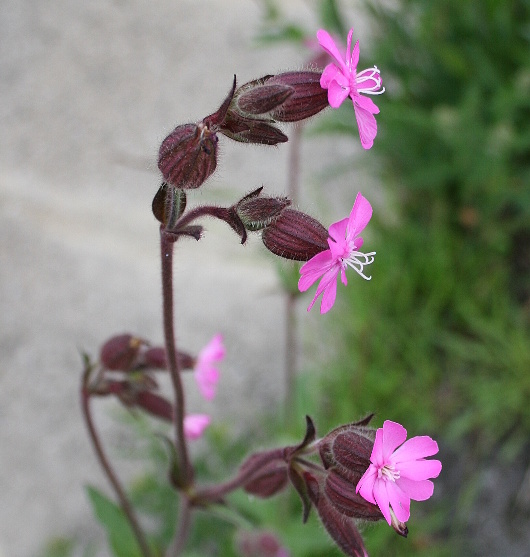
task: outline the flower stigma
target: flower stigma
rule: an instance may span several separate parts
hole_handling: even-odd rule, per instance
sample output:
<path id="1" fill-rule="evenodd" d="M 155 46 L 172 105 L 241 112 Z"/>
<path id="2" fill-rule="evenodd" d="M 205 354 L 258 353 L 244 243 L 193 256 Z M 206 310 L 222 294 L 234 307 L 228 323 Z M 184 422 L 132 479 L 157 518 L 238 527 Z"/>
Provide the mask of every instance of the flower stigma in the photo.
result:
<path id="1" fill-rule="evenodd" d="M 366 254 L 358 251 L 355 251 L 350 253 L 348 257 L 341 258 L 341 261 L 343 269 L 347 266 L 351 268 L 357 272 L 360 276 L 366 280 L 371 280 L 371 276 L 366 276 L 363 271 L 364 267 L 369 264 L 373 263 L 376 252 L 371 252 Z"/>

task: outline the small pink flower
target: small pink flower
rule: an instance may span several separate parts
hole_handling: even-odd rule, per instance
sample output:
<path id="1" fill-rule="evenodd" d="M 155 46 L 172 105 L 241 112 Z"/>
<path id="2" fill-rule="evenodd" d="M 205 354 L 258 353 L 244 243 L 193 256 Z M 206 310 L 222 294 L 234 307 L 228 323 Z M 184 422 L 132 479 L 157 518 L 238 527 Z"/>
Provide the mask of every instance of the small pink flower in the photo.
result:
<path id="1" fill-rule="evenodd" d="M 219 371 L 215 366 L 216 363 L 222 361 L 225 355 L 225 349 L 223 343 L 223 338 L 221 334 L 217 334 L 211 340 L 199 353 L 194 368 L 194 376 L 201 393 L 206 400 L 212 400 L 215 396 L 217 384 L 219 380 Z"/>
<path id="2" fill-rule="evenodd" d="M 185 437 L 189 440 L 195 440 L 201 437 L 203 433 L 206 428 L 211 422 L 211 417 L 206 414 L 191 414 L 184 417 L 184 433 Z"/>
<path id="3" fill-rule="evenodd" d="M 375 252 L 365 254 L 358 251 L 363 244 L 363 240 L 359 235 L 366 226 L 372 215 L 372 209 L 370 204 L 359 192 L 349 217 L 335 223 L 329 227 L 328 249 L 317 254 L 303 265 L 300 270 L 301 276 L 299 280 L 298 287 L 301 292 L 305 291 L 322 276 L 314 297 L 308 308 L 310 310 L 318 297 L 322 294 L 321 314 L 328 312 L 335 302 L 337 286 L 337 279 L 340 272 L 342 284 L 347 284 L 346 267 L 352 267 L 364 280 L 371 280 L 363 272 L 365 266 L 371 264 L 374 260 Z"/>
<path id="4" fill-rule="evenodd" d="M 418 501 L 426 500 L 432 496 L 434 487 L 432 482 L 427 478 L 434 478 L 438 476 L 442 467 L 440 460 L 426 460 L 426 457 L 432 456 L 438 452 L 438 445 L 433 439 L 427 436 L 414 437 L 405 442 L 407 435 L 406 429 L 400 424 L 390 421 L 385 421 L 382 428 L 378 429 L 370 458 L 371 464 L 359 481 L 356 490 L 363 498 L 372 503 L 378 505 L 389 525 L 396 521 L 405 522 L 410 518 L 410 503 L 411 499 Z"/>
<path id="5" fill-rule="evenodd" d="M 370 98 L 361 95 L 364 94 L 381 94 L 386 90 L 382 86 L 382 81 L 379 69 L 375 66 L 357 73 L 357 66 L 359 59 L 359 41 L 356 42 L 352 52 L 351 47 L 353 29 L 350 29 L 347 40 L 346 59 L 343 59 L 332 38 L 327 31 L 322 29 L 317 32 L 317 39 L 321 46 L 336 62 L 328 64 L 323 71 L 320 82 L 321 87 L 328 90 L 328 103 L 334 108 L 338 108 L 349 95 L 352 99 L 362 145 L 363 149 L 370 149 L 377 133 L 377 126 L 374 114 L 379 113 L 379 109 Z"/>

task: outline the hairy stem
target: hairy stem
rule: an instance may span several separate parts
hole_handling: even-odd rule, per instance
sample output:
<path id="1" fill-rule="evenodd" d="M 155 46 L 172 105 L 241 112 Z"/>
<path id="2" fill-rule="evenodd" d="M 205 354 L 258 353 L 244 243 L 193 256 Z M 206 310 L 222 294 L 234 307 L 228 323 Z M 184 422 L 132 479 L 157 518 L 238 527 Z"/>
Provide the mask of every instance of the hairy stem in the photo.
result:
<path id="1" fill-rule="evenodd" d="M 92 418 L 90 407 L 90 395 L 84 383 L 81 393 L 82 410 L 85 421 L 93 447 L 100 463 L 109 481 L 112 486 L 119 501 L 121 508 L 126 516 L 135 536 L 141 551 L 143 557 L 151 557 L 152 555 L 150 550 L 144 533 L 134 512 L 133 508 L 104 451 Z"/>
<path id="2" fill-rule="evenodd" d="M 175 343 L 173 296 L 173 251 L 174 243 L 165 232 L 162 226 L 160 233 L 161 241 L 162 290 L 163 298 L 163 319 L 165 342 L 168 366 L 173 386 L 174 396 L 175 445 L 179 461 L 182 487 L 190 486 L 192 479 L 192 471 L 189 460 L 187 443 L 184 434 L 185 403 L 183 386 L 181 380 Z"/>
<path id="3" fill-rule="evenodd" d="M 188 225 L 198 218 L 208 216 L 225 220 L 228 214 L 228 209 L 222 207 L 214 206 L 201 205 L 192 209 L 188 211 L 178 220 L 176 224 L 176 228 L 182 228 Z"/>
<path id="4" fill-rule="evenodd" d="M 193 499 L 200 504 L 218 502 L 221 498 L 235 490 L 242 487 L 253 479 L 261 470 L 265 465 L 274 460 L 283 460 L 284 456 L 284 449 L 280 448 L 273 451 L 268 451 L 260 455 L 255 455 L 251 465 L 248 465 L 233 478 L 226 482 L 203 488 L 197 491 Z"/>

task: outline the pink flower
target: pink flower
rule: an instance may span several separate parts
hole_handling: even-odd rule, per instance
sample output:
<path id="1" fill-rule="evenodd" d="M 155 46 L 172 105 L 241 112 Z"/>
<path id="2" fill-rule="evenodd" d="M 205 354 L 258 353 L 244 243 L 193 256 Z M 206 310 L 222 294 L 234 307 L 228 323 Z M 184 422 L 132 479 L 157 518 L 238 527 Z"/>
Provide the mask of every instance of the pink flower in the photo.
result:
<path id="1" fill-rule="evenodd" d="M 337 286 L 337 279 L 340 272 L 342 284 L 347 284 L 346 267 L 352 267 L 364 280 L 371 280 L 363 272 L 364 267 L 374 261 L 375 252 L 365 254 L 358 251 L 364 241 L 359 235 L 366 226 L 372 215 L 372 209 L 370 204 L 359 192 L 349 217 L 330 225 L 328 243 L 330 249 L 320 252 L 308 261 L 301 267 L 298 287 L 301 292 L 305 291 L 322 276 L 314 297 L 308 308 L 310 310 L 318 297 L 322 294 L 321 314 L 328 312 L 335 302 Z"/>
<path id="2" fill-rule="evenodd" d="M 225 355 L 225 349 L 223 343 L 223 338 L 221 334 L 217 334 L 211 340 L 199 353 L 194 368 L 194 376 L 200 391 L 206 400 L 212 400 L 215 396 L 217 384 L 219 380 L 219 371 L 215 366 L 216 363 L 222 361 Z"/>
<path id="3" fill-rule="evenodd" d="M 390 421 L 385 421 L 382 428 L 377 430 L 375 440 L 370 459 L 371 464 L 359 481 L 356 490 L 363 498 L 372 503 L 378 505 L 389 525 L 396 521 L 405 522 L 410 518 L 410 503 L 411 499 L 418 501 L 426 500 L 432 496 L 434 487 L 432 482 L 427 478 L 434 478 L 438 476 L 442 467 L 440 460 L 426 460 L 426 457 L 432 456 L 438 452 L 438 444 L 429 436 L 414 437 L 405 442 L 407 435 L 405 428 L 400 424 Z"/>
<path id="4" fill-rule="evenodd" d="M 317 38 L 321 46 L 336 62 L 328 64 L 323 71 L 320 81 L 321 87 L 328 90 L 328 103 L 334 108 L 338 108 L 349 95 L 352 99 L 362 145 L 363 149 L 370 149 L 377 133 L 377 126 L 374 114 L 379 113 L 379 109 L 370 98 L 362 96 L 362 94 L 382 94 L 385 90 L 382 84 L 379 69 L 375 66 L 357 73 L 357 66 L 359 59 L 359 41 L 356 42 L 352 53 L 351 46 L 353 28 L 349 32 L 347 42 L 346 57 L 344 61 L 332 38 L 327 31 L 322 29 L 317 32 Z"/>
<path id="5" fill-rule="evenodd" d="M 201 437 L 206 427 L 210 424 L 211 420 L 210 416 L 206 414 L 191 414 L 184 417 L 184 433 L 185 437 L 189 440 L 195 440 Z"/>

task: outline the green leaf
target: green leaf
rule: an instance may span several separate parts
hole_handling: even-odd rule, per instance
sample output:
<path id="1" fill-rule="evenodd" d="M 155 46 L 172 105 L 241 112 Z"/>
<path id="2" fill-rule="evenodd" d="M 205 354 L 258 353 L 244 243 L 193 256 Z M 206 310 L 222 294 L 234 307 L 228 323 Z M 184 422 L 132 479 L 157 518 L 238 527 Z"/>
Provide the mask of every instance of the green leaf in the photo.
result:
<path id="1" fill-rule="evenodd" d="M 114 556 L 119 557 L 142 557 L 142 555 L 132 529 L 125 515 L 119 506 L 109 499 L 94 487 L 87 486 L 87 493 L 91 502 L 95 516 L 106 530 L 109 543 Z"/>

